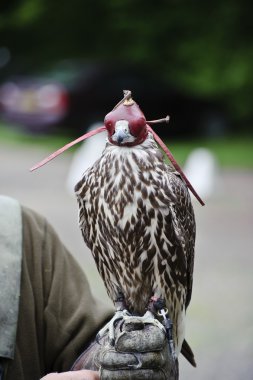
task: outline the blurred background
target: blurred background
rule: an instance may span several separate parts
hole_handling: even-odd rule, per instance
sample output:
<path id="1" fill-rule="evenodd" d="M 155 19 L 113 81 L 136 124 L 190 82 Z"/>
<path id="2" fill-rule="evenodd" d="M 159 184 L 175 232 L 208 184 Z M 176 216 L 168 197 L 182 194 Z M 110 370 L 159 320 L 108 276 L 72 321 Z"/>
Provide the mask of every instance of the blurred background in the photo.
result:
<path id="1" fill-rule="evenodd" d="M 105 135 L 101 134 L 66 153 L 32 175 L 28 170 L 32 165 L 69 141 L 80 136 L 97 123 L 102 124 L 104 117 L 122 97 L 122 89 L 130 89 L 148 119 L 155 119 L 170 115 L 170 125 L 157 125 L 156 131 L 165 141 L 206 203 L 205 208 L 194 202 L 197 225 L 197 241 L 193 295 L 187 316 L 186 336 L 195 353 L 198 367 L 194 370 L 182 358 L 180 366 L 182 380 L 242 379 L 249 380 L 253 379 L 253 308 L 252 304 L 253 272 L 253 109 L 252 105 L 253 83 L 253 58 L 252 1 L 216 0 L 211 2 L 176 0 L 149 2 L 141 0 L 104 1 L 78 0 L 57 2 L 46 0 L 2 0 L 0 7 L 0 193 L 16 197 L 19 201 L 45 215 L 88 275 L 93 292 L 102 299 L 107 297 L 90 254 L 84 246 L 78 226 L 76 201 L 73 192 L 74 183 L 101 152 L 105 143 Z"/>

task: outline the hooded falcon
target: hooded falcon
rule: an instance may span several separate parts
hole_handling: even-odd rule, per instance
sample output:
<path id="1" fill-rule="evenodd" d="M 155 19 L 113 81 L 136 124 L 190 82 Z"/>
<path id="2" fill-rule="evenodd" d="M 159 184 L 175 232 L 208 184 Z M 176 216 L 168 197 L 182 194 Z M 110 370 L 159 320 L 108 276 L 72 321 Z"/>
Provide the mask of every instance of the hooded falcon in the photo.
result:
<path id="1" fill-rule="evenodd" d="M 186 351 L 190 352 L 190 360 L 194 366 L 193 354 L 184 339 L 185 333 L 185 313 L 191 299 L 194 257 L 195 233 L 195 219 L 190 197 L 184 178 L 175 168 L 165 163 L 163 155 L 155 142 L 151 128 L 140 108 L 129 94 L 105 117 L 105 126 L 108 136 L 107 142 L 101 157 L 85 173 L 75 188 L 79 206 L 79 222 L 83 237 L 93 256 L 110 298 L 114 301 L 118 311 L 125 309 L 132 315 L 144 316 L 151 312 L 166 316 L 173 326 L 171 336 L 173 343 L 175 358 L 181 351 L 187 356 Z"/>

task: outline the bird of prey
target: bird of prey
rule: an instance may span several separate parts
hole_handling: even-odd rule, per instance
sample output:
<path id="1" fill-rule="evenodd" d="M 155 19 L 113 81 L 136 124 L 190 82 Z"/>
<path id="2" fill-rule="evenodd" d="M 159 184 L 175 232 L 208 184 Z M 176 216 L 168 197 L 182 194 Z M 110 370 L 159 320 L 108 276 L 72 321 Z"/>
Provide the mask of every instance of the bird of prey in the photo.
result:
<path id="1" fill-rule="evenodd" d="M 167 164 L 150 131 L 143 113 L 131 97 L 127 97 L 105 117 L 105 125 L 108 135 L 108 141 L 101 157 L 85 173 L 75 188 L 79 206 L 79 222 L 84 240 L 91 251 L 110 298 L 114 301 L 119 311 L 125 309 L 132 314 L 142 316 L 147 311 L 166 311 L 167 317 L 173 324 L 172 336 L 175 356 L 181 351 L 185 333 L 185 312 L 191 298 L 193 274 L 195 235 L 195 219 L 190 197 L 186 184 L 174 167 Z"/>
<path id="2" fill-rule="evenodd" d="M 204 204 L 190 184 L 171 154 L 169 156 L 173 166 L 166 163 L 163 155 L 156 142 L 168 153 L 164 145 L 149 125 L 157 121 L 148 121 L 128 90 L 123 98 L 105 118 L 104 126 L 99 128 L 96 132 L 91 132 L 68 144 L 31 169 L 34 170 L 76 143 L 94 134 L 106 130 L 108 136 L 105 148 L 100 158 L 87 170 L 75 187 L 79 208 L 79 222 L 84 240 L 91 251 L 110 298 L 114 301 L 116 308 L 115 321 L 126 314 L 137 315 L 148 323 L 161 319 L 165 325 L 172 355 L 176 359 L 181 351 L 194 366 L 195 364 L 193 353 L 185 340 L 185 313 L 191 298 L 193 277 L 195 234 L 195 217 L 188 189 L 192 191 L 202 204 Z M 111 324 L 108 329 L 112 332 Z"/>

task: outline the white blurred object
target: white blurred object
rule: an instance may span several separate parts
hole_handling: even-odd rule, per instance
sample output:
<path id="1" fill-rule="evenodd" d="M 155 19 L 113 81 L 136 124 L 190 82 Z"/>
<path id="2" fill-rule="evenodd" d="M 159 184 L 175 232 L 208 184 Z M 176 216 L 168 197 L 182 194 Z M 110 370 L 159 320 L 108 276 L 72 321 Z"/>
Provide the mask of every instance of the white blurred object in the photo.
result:
<path id="1" fill-rule="evenodd" d="M 185 174 L 197 192 L 204 201 L 211 196 L 217 193 L 218 189 L 218 174 L 219 172 L 217 160 L 212 152 L 205 148 L 199 148 L 194 150 L 189 156 L 185 164 L 184 171 Z"/>
<path id="2" fill-rule="evenodd" d="M 69 172 L 67 177 L 66 184 L 68 192 L 72 195 L 74 195 L 74 188 L 77 183 L 82 177 L 83 173 L 91 166 L 93 165 L 96 160 L 100 157 L 105 147 L 106 141 L 106 133 L 100 133 L 91 137 L 84 141 L 80 147 L 75 153 L 72 160 Z M 101 123 L 96 123 L 91 125 L 87 132 L 97 128 L 103 125 L 102 121 Z"/>

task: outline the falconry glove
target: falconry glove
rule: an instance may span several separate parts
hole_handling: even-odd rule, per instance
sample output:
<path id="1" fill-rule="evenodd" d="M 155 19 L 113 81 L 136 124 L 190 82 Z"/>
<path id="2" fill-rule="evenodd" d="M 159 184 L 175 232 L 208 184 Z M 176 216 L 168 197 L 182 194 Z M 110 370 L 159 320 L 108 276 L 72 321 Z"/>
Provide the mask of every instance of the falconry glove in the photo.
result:
<path id="1" fill-rule="evenodd" d="M 115 330 L 115 343 L 113 347 L 109 342 L 108 333 L 103 337 L 99 343 L 94 341 L 75 363 L 72 370 L 88 369 L 99 370 L 101 380 L 124 380 L 128 379 L 137 380 L 147 379 L 154 380 L 178 380 L 178 363 L 171 356 L 165 332 L 160 327 L 153 324 L 145 324 L 136 317 L 127 317 L 126 320 L 117 324 Z"/>

